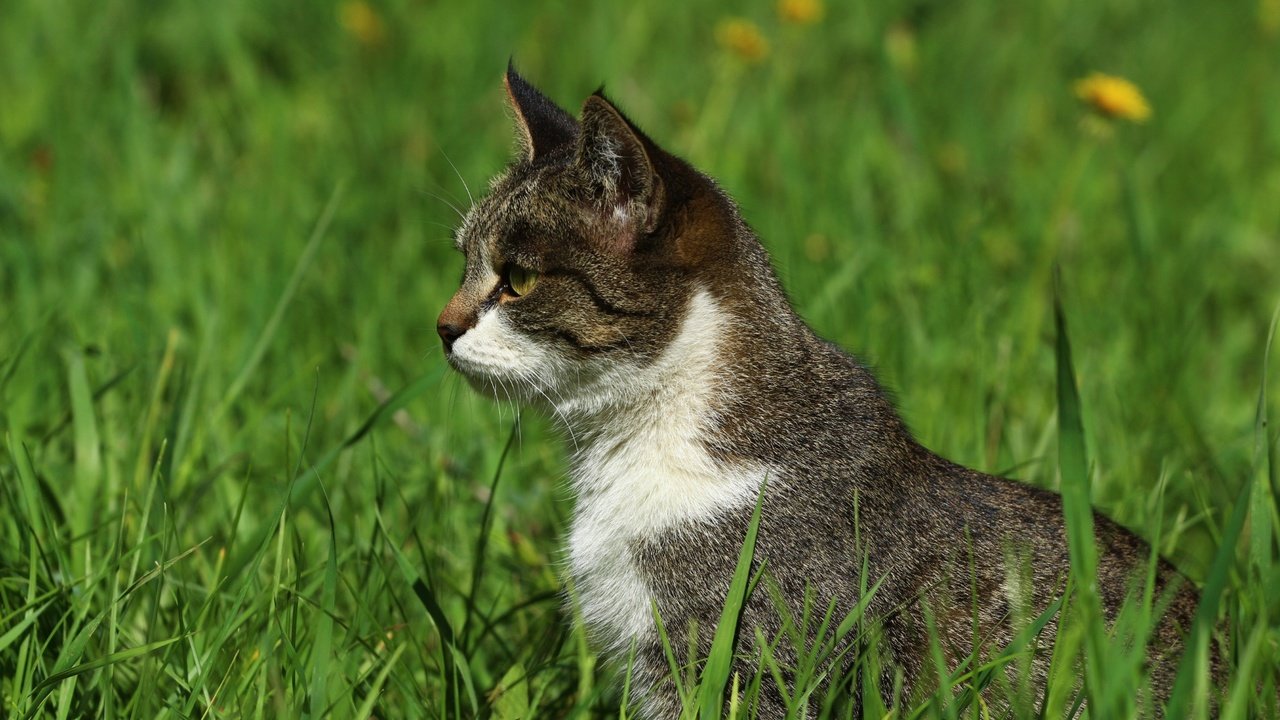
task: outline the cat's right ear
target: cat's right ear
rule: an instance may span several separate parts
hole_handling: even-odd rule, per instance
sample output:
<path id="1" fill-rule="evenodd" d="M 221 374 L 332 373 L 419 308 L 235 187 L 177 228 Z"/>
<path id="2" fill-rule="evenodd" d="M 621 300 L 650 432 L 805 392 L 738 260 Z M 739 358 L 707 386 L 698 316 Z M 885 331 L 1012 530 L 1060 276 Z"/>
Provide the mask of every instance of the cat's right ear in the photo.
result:
<path id="1" fill-rule="evenodd" d="M 513 63 L 509 62 L 504 81 L 510 106 L 516 121 L 521 145 L 521 159 L 529 163 L 544 156 L 555 148 L 574 141 L 578 133 L 578 124 L 576 120 L 516 73 Z"/>
<path id="2" fill-rule="evenodd" d="M 603 216 L 617 228 L 607 245 L 616 252 L 629 251 L 640 238 L 652 232 L 661 217 L 665 200 L 664 185 L 655 168 L 654 159 L 656 147 L 599 90 L 584 102 L 575 165 L 603 207 Z"/>

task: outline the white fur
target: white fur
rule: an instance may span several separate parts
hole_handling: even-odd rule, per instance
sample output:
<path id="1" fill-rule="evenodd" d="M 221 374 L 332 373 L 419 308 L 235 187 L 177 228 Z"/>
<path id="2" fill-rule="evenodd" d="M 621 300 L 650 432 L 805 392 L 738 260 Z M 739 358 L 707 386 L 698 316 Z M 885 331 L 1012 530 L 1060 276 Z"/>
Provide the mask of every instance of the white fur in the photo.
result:
<path id="1" fill-rule="evenodd" d="M 502 304 L 492 307 L 453 346 L 451 361 L 481 387 L 488 386 L 498 398 L 544 401 L 566 428 L 575 447 L 571 480 L 578 497 L 569 543 L 569 564 L 585 624 L 614 651 L 626 647 L 632 639 L 654 632 L 651 595 L 631 556 L 632 543 L 690 523 L 705 523 L 726 512 L 754 503 L 767 468 L 726 466 L 708 454 L 701 441 L 726 388 L 718 375 L 720 344 L 730 320 L 706 291 L 693 294 L 678 334 L 657 359 L 644 365 L 623 356 L 606 356 L 586 362 L 570 358 L 553 345 L 524 336 L 505 322 Z"/>
<path id="2" fill-rule="evenodd" d="M 496 398 L 525 401 L 545 395 L 549 387 L 554 387 L 556 378 L 566 373 L 567 360 L 553 348 L 514 330 L 504 317 L 501 305 L 495 305 L 483 314 L 474 326 L 455 341 L 449 360 L 461 371 L 474 381 L 489 388 Z"/>
<path id="3" fill-rule="evenodd" d="M 605 397 L 581 398 L 560 408 L 570 421 L 585 414 L 584 443 L 574 459 L 573 482 L 579 496 L 569 543 L 570 570 L 576 582 L 584 622 L 615 650 L 654 630 L 650 593 L 631 558 L 631 544 L 684 524 L 706 522 L 727 511 L 753 502 L 766 472 L 761 468 L 727 467 L 710 456 L 699 441 L 713 417 L 713 402 L 722 390 L 716 373 L 719 343 L 728 320 L 709 295 L 701 291 L 693 296 L 679 334 L 654 364 L 605 378 L 596 386 L 606 388 Z"/>

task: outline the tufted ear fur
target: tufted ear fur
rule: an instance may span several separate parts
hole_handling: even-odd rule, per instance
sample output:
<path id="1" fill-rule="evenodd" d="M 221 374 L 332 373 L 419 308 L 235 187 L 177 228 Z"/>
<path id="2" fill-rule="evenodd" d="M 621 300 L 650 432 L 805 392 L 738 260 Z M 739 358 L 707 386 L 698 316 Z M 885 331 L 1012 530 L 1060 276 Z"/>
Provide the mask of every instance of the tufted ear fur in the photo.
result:
<path id="1" fill-rule="evenodd" d="M 653 232 L 660 218 L 665 196 L 663 183 L 655 165 L 655 159 L 660 151 L 598 90 L 583 103 L 575 164 L 603 203 L 602 209 L 614 220 L 622 222 L 630 232 L 621 240 L 628 249 L 643 235 Z"/>
<path id="2" fill-rule="evenodd" d="M 544 156 L 556 148 L 572 142 L 578 134 L 578 124 L 576 120 L 519 75 L 513 65 L 510 61 L 504 80 L 510 106 L 514 114 L 521 141 L 521 160 L 532 162 Z"/>

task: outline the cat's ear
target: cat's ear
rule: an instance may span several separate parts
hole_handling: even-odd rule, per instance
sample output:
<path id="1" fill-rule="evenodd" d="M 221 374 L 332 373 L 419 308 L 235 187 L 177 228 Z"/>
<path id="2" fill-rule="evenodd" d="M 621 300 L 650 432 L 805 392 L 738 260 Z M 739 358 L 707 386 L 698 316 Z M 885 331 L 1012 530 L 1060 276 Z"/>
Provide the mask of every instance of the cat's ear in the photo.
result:
<path id="1" fill-rule="evenodd" d="M 652 232 L 659 218 L 664 197 L 664 187 L 654 165 L 655 146 L 598 90 L 584 102 L 581 117 L 581 127 L 575 162 L 604 204 L 604 210 L 616 220 L 622 221 L 640 234 Z"/>
<path id="2" fill-rule="evenodd" d="M 555 148 L 572 142 L 578 133 L 578 125 L 576 120 L 519 75 L 515 70 L 513 63 L 509 62 L 504 81 L 510 106 L 514 115 L 519 133 L 522 160 L 530 162 L 545 155 Z"/>

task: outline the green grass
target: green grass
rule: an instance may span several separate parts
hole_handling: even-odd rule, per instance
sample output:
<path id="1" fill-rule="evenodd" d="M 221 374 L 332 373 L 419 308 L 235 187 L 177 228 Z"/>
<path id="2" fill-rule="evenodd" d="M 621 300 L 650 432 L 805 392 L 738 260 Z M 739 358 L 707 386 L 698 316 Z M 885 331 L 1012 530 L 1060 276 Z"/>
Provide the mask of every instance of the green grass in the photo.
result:
<path id="1" fill-rule="evenodd" d="M 722 180 L 766 242 L 799 310 L 820 332 L 872 361 L 922 442 L 964 464 L 1085 497 L 1148 538 L 1209 592 L 1177 703 L 1201 717 L 1212 689 L 1198 671 L 1216 641 L 1231 673 L 1221 708 L 1227 718 L 1273 714 L 1280 661 L 1280 576 L 1275 372 L 1266 332 L 1280 296 L 1280 9 L 1276 2 L 1102 3 L 833 2 L 816 25 L 785 25 L 767 1 L 738 7 L 769 39 L 769 56 L 752 65 L 715 43 L 721 4 L 539 4 L 373 2 L 383 32 L 362 43 L 333 4 L 9 0 L 0 5 L 0 717 L 593 717 L 619 714 L 622 688 L 561 610 L 560 542 L 570 510 L 561 445 L 543 420 L 479 399 L 446 367 L 432 326 L 462 267 L 449 242 L 455 212 L 507 159 L 513 144 L 499 79 L 510 54 L 529 78 L 572 109 L 600 83 L 656 139 Z M 1057 712 L 1088 696 L 1086 715 L 1139 712 L 1131 691 L 1144 683 L 1136 657 L 1074 597 L 1067 599 L 1046 702 Z M 895 717 L 977 717 L 983 710 L 969 689 L 987 681 L 1026 718 L 1041 695 L 979 660 L 939 671 L 941 693 L 901 700 Z M 1072 95 L 1071 82 L 1097 69 L 1135 80 L 1155 108 L 1149 123 L 1098 129 Z M 691 712 L 724 701 L 742 711 L 759 678 L 727 677 L 722 654 L 687 685 Z M 875 628 L 815 607 L 793 627 L 829 627 L 862 643 L 845 688 L 876 682 Z M 1055 339 L 1055 268 L 1070 335 L 1070 354 Z M 1125 631 L 1143 632 L 1151 599 L 1133 606 Z M 813 695 L 814 707 L 844 713 L 840 698 Z M 1017 666 L 1034 633 L 1001 656 Z M 1065 356 L 1076 372 L 1054 375 Z"/>

